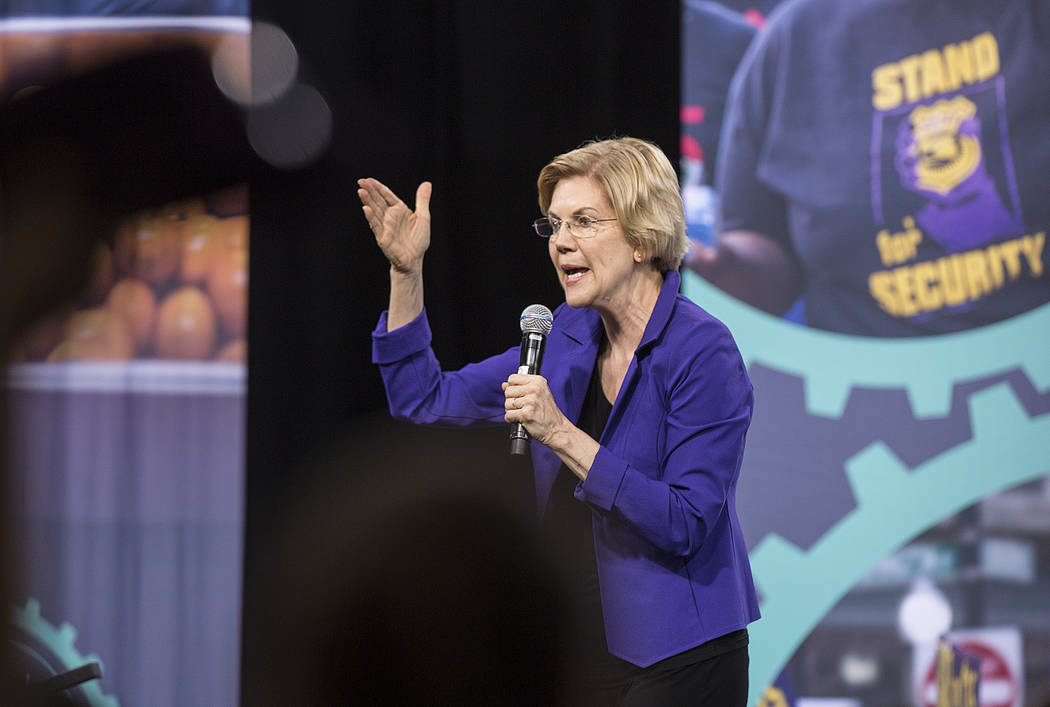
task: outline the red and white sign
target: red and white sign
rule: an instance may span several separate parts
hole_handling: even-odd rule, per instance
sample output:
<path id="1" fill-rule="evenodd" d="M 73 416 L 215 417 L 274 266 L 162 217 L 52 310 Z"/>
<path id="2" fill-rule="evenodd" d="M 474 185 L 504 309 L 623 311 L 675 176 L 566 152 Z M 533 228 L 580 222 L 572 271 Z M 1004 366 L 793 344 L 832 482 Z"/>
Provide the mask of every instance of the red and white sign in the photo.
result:
<path id="1" fill-rule="evenodd" d="M 1023 662 L 1021 632 L 1017 627 L 998 627 L 952 631 L 945 637 L 960 649 L 981 659 L 980 687 L 979 691 L 980 707 L 1023 707 Z M 916 704 L 926 707 L 937 707 L 936 643 L 928 645 L 917 645 L 913 653 L 913 681 Z"/>

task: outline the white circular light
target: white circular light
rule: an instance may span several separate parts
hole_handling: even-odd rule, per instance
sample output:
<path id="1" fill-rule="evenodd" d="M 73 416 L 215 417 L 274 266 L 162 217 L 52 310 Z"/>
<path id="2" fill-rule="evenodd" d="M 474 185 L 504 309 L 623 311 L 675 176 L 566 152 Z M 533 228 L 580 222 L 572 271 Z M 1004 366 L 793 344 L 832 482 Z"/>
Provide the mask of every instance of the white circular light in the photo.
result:
<path id="1" fill-rule="evenodd" d="M 292 87 L 298 74 L 299 57 L 296 49 L 290 38 L 281 28 L 267 22 L 253 22 L 250 35 L 230 35 L 221 40 L 212 55 L 212 68 L 216 84 L 230 99 L 242 105 L 264 105 L 279 99 Z"/>
<path id="2" fill-rule="evenodd" d="M 289 169 L 303 167 L 315 161 L 327 147 L 331 139 L 333 121 L 331 112 L 325 100 L 317 90 L 304 84 L 296 84 L 273 103 L 251 109 L 247 117 L 247 134 L 251 146 L 260 157 L 273 166 Z"/>
<path id="3" fill-rule="evenodd" d="M 909 642 L 918 644 L 933 642 L 950 629 L 952 621 L 952 609 L 945 595 L 929 580 L 921 579 L 914 583 L 910 592 L 902 601 L 898 613 L 898 623 L 902 636 Z"/>
<path id="4" fill-rule="evenodd" d="M 843 657 L 839 665 L 840 675 L 845 683 L 852 687 L 862 687 L 874 684 L 877 680 L 880 672 L 877 658 L 872 655 L 860 654 L 853 652 L 848 652 Z"/>
<path id="5" fill-rule="evenodd" d="M 251 101 L 253 105 L 266 104 L 282 96 L 289 90 L 296 78 L 298 71 L 298 56 L 296 48 L 289 37 L 280 27 L 264 22 L 255 22 L 252 29 L 251 48 Z"/>
<path id="6" fill-rule="evenodd" d="M 251 100 L 250 36 L 246 34 L 231 34 L 223 37 L 213 52 L 211 58 L 213 76 L 217 86 L 228 98 L 241 105 L 248 105 Z"/>

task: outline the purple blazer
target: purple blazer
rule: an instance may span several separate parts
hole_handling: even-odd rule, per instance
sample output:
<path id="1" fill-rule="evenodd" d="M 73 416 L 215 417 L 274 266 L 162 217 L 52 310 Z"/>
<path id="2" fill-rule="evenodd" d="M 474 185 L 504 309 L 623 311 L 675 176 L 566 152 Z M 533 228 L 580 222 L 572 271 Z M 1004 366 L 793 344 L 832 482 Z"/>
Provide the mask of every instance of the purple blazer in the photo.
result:
<path id="1" fill-rule="evenodd" d="M 575 498 L 591 507 L 601 598 L 609 652 L 642 668 L 739 628 L 760 617 L 746 549 L 735 510 L 735 494 L 753 402 L 752 387 L 734 340 L 724 325 L 679 293 L 680 274 L 668 271 L 657 302 L 614 404 L 587 479 L 575 488 Z M 504 423 L 504 396 L 500 385 L 519 365 L 518 347 L 453 372 L 443 372 L 430 347 L 431 334 L 425 313 L 394 332 L 386 332 L 386 312 L 373 333 L 373 360 L 380 368 L 393 416 L 425 424 Z M 600 316 L 591 309 L 573 309 L 562 303 L 554 313 L 554 325 L 545 349 L 543 371 L 557 405 L 570 420 L 578 419 L 603 332 Z M 542 516 L 561 461 L 552 451 L 534 441 L 531 448 L 538 507 Z"/>

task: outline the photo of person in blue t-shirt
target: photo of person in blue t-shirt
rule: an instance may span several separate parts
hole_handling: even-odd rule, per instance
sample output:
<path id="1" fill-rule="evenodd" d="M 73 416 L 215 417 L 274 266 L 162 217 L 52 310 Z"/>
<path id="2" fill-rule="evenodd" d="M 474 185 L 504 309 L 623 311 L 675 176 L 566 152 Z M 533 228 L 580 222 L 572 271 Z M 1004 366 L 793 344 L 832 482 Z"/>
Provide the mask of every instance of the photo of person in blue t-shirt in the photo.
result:
<path id="1" fill-rule="evenodd" d="M 971 1 L 842 3 L 835 0 L 796 0 L 777 7 L 743 59 L 730 92 L 719 151 L 717 189 L 720 200 L 717 246 L 694 248 L 686 265 L 722 289 L 763 310 L 781 314 L 802 295 L 806 325 L 855 335 L 899 337 L 947 333 L 1000 321 L 1050 301 L 1045 235 L 1050 219 L 1050 54 L 1050 7 L 1031 0 L 1012 0 L 994 5 Z"/>

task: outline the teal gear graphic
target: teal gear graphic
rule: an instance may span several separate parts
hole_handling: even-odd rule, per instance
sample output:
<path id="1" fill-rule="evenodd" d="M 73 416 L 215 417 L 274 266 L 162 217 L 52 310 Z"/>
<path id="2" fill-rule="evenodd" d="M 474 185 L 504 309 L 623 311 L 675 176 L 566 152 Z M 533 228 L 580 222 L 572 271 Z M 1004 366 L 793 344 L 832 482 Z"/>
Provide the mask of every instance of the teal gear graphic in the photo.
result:
<path id="1" fill-rule="evenodd" d="M 762 596 L 763 619 L 751 626 L 750 694 L 759 699 L 800 644 L 823 617 L 876 562 L 939 520 L 993 493 L 1045 475 L 1050 468 L 1050 415 L 1029 417 L 1008 385 L 1002 382 L 972 395 L 968 400 L 973 437 L 910 469 L 882 442 L 872 443 L 850 458 L 843 468 L 857 503 L 805 551 L 771 531 L 751 551 L 752 570 Z M 904 389 L 916 418 L 931 419 L 948 415 L 955 385 L 1021 370 L 1038 391 L 1050 390 L 1050 304 L 987 327 L 948 335 L 910 339 L 874 339 L 846 336 L 802 327 L 752 309 L 690 272 L 683 273 L 683 293 L 728 325 L 749 368 L 755 364 L 800 378 L 804 386 L 806 411 L 834 419 L 842 414 L 854 388 Z"/>
<path id="2" fill-rule="evenodd" d="M 900 339 L 881 339 L 846 336 L 789 323 L 745 305 L 688 271 L 683 274 L 683 293 L 729 326 L 748 366 L 757 361 L 781 372 L 797 375 L 805 382 L 807 405 L 811 412 L 832 417 L 840 415 L 853 387 L 905 388 L 917 418 L 943 416 L 949 411 L 954 384 L 1020 368 L 1038 390 L 1050 389 L 1050 306 L 1045 306 L 990 326 L 941 336 Z"/>
<path id="3" fill-rule="evenodd" d="M 55 627 L 41 615 L 39 601 L 29 597 L 25 607 L 12 607 L 12 619 L 15 630 L 11 635 L 16 663 L 32 666 L 34 672 L 42 672 L 41 678 L 71 670 L 92 662 L 102 663 L 95 655 L 82 656 L 75 647 L 77 630 L 67 622 Z M 119 707 L 119 700 L 114 696 L 104 694 L 97 680 L 90 680 L 72 688 L 89 707 Z"/>

